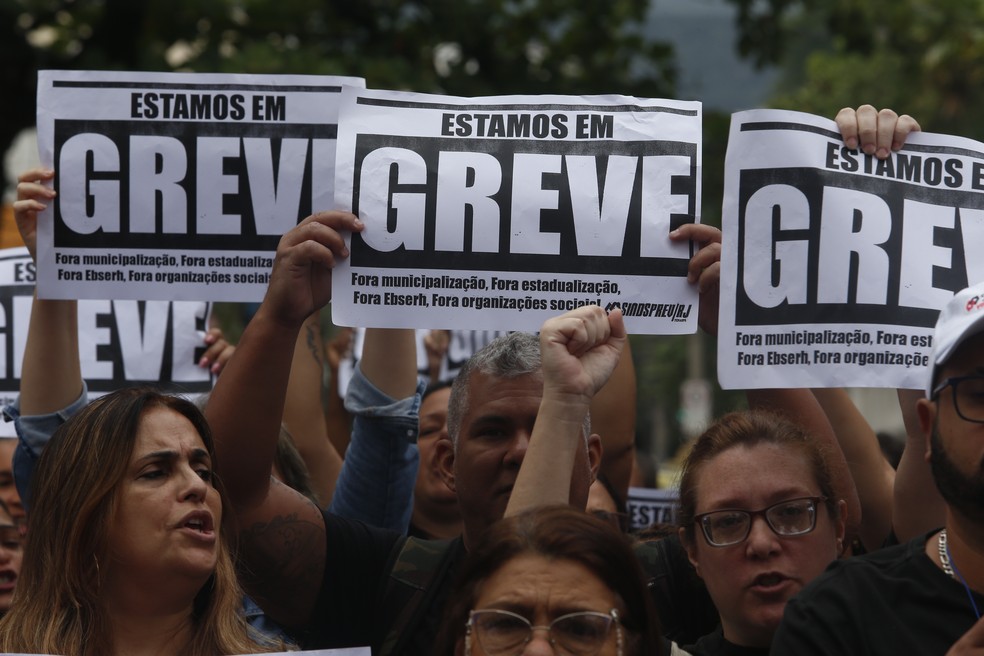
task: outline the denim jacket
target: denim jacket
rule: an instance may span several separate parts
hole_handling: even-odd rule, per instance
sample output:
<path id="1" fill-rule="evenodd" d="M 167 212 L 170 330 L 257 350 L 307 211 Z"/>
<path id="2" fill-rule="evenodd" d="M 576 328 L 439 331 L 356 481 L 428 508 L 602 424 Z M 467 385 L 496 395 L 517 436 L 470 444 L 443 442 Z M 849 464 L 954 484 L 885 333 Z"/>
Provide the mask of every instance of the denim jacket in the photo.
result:
<path id="1" fill-rule="evenodd" d="M 13 421 L 18 439 L 18 444 L 14 453 L 12 469 L 16 488 L 26 511 L 30 509 L 30 492 L 34 471 L 41 453 L 50 438 L 59 427 L 89 403 L 87 386 L 83 380 L 83 387 L 79 398 L 65 408 L 49 414 L 24 416 L 20 414 L 19 397 L 13 404 L 3 407 L 2 412 L 6 421 Z"/>
<path id="2" fill-rule="evenodd" d="M 413 491 L 416 480 L 419 456 L 416 444 L 418 432 L 418 416 L 424 385 L 420 381 L 413 397 L 395 400 L 382 392 L 366 379 L 357 366 L 346 391 L 345 408 L 354 415 L 351 439 L 328 511 L 350 519 L 356 519 L 373 526 L 405 533 L 409 525 L 413 506 Z"/>

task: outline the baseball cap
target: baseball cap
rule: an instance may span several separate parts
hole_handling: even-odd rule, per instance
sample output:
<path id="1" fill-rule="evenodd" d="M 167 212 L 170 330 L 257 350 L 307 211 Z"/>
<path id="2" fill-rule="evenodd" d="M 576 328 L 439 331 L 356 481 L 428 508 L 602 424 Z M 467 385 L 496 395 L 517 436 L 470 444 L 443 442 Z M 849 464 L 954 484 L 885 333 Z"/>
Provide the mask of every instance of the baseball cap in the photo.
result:
<path id="1" fill-rule="evenodd" d="M 969 338 L 984 331 L 984 283 L 979 283 L 956 293 L 941 312 L 935 327 L 932 354 L 926 388 L 927 397 L 931 396 L 933 384 L 938 368 L 943 365 L 959 346 Z"/>

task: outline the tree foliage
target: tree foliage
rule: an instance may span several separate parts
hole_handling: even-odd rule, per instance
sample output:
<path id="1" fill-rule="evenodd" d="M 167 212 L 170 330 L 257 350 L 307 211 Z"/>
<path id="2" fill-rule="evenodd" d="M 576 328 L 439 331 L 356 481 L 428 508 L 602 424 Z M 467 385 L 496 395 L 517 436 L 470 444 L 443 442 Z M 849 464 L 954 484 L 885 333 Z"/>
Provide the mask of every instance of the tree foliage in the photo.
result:
<path id="1" fill-rule="evenodd" d="M 976 111 L 984 99 L 984 3 L 965 0 L 728 0 L 739 8 L 740 46 L 743 53 L 759 63 L 779 63 L 786 73 L 776 105 L 831 116 L 841 107 L 870 103 L 878 107 L 890 107 L 917 117 L 924 129 L 984 140 L 984 126 L 977 120 Z"/>
<path id="2" fill-rule="evenodd" d="M 35 122 L 36 71 L 43 68 L 74 69 L 352 75 L 365 77 L 369 87 L 471 96 L 498 94 L 578 94 L 615 93 L 645 97 L 674 97 L 675 70 L 672 46 L 655 40 L 642 29 L 651 4 L 650 0 L 363 0 L 344 2 L 321 0 L 0 0 L 0 69 L 7 102 L 0 105 L 0 149 L 5 150 L 14 134 Z M 670 430 L 679 400 L 678 385 L 687 372 L 680 338 L 638 337 L 640 429 L 650 421 L 651 407 L 665 408 Z M 721 189 L 712 186 L 703 196 L 716 224 Z M 238 316 L 231 306 L 221 310 L 226 318 Z"/>
<path id="3" fill-rule="evenodd" d="M 17 100 L 0 105 L 0 148 L 6 148 L 12 134 L 33 122 L 36 72 L 39 68 L 166 71 L 335 74 L 366 77 L 368 86 L 470 96 L 511 93 L 618 93 L 654 97 L 673 97 L 674 70 L 671 47 L 648 38 L 640 28 L 650 4 L 643 0 L 366 0 L 354 2 L 319 0 L 0 0 L 0 59 L 6 96 Z"/>

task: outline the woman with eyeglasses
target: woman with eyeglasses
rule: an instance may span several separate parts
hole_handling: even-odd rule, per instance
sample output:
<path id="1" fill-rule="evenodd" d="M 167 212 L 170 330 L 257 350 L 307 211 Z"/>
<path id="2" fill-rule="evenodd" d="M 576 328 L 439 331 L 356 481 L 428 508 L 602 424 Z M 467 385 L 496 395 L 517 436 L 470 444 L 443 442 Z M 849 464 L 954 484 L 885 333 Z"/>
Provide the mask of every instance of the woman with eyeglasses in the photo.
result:
<path id="1" fill-rule="evenodd" d="M 843 552 L 845 502 L 836 497 L 824 448 L 799 426 L 771 413 L 755 411 L 724 415 L 697 439 L 683 466 L 680 483 L 679 534 L 687 553 L 718 609 L 721 627 L 685 649 L 694 655 L 767 655 L 787 601 Z"/>
<path id="2" fill-rule="evenodd" d="M 626 539 L 604 521 L 567 506 L 549 506 L 504 519 L 489 529 L 461 567 L 436 652 L 443 656 L 529 656 L 534 654 L 588 656 L 648 656 L 661 654 L 658 624 L 642 571 Z"/>

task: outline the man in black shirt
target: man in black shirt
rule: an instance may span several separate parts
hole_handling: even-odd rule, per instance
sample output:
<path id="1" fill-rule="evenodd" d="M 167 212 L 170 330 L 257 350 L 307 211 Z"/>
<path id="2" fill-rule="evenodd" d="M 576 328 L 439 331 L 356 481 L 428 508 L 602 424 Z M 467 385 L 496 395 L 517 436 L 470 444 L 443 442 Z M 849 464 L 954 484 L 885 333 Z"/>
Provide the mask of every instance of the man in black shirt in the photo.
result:
<path id="1" fill-rule="evenodd" d="M 608 315 L 598 307 L 584 307 L 545 323 L 540 336 L 514 334 L 503 339 L 459 377 L 448 423 L 455 445 L 446 444 L 442 459 L 446 481 L 457 492 L 465 520 L 462 538 L 439 548 L 324 513 L 308 500 L 269 477 L 284 402 L 292 352 L 302 321 L 329 301 L 331 266 L 347 253 L 339 231 L 360 231 L 363 225 L 350 213 L 326 212 L 309 217 L 281 239 L 267 294 L 213 391 L 206 412 L 216 440 L 218 466 L 239 531 L 239 552 L 245 588 L 271 619 L 294 631 L 307 649 L 372 645 L 375 654 L 419 654 L 429 656 L 452 574 L 466 547 L 504 513 L 528 448 L 539 442 L 585 440 L 569 462 L 551 462 L 551 468 L 568 482 L 569 494 L 555 501 L 583 508 L 601 458 L 600 437 L 585 432 L 588 403 L 615 367 L 626 338 L 619 311 Z"/>
<path id="2" fill-rule="evenodd" d="M 946 654 L 984 645 L 980 618 L 984 603 L 984 479 L 984 285 L 980 284 L 957 293 L 943 310 L 936 325 L 926 399 L 918 401 L 919 421 L 927 439 L 927 452 L 935 482 L 946 504 L 945 527 L 902 545 L 878 551 L 870 555 L 837 562 L 788 604 L 771 651 L 775 655 L 846 654 Z"/>

